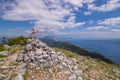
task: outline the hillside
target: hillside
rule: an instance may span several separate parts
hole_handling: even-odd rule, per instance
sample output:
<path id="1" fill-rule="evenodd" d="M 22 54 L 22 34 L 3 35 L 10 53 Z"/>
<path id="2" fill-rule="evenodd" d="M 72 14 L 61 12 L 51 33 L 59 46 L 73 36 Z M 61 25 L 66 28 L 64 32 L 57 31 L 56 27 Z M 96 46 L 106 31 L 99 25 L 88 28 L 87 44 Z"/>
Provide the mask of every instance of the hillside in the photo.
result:
<path id="1" fill-rule="evenodd" d="M 41 40 L 47 44 L 48 46 L 53 47 L 59 48 L 62 49 L 68 50 L 72 52 L 76 53 L 83 56 L 88 56 L 95 59 L 99 59 L 108 63 L 110 63 L 114 64 L 116 62 L 111 61 L 110 59 L 106 58 L 102 55 L 100 53 L 92 52 L 89 51 L 85 49 L 79 47 L 75 45 L 68 42 L 55 41 L 54 39 L 42 38 Z"/>
<path id="2" fill-rule="evenodd" d="M 92 53 L 86 50 L 82 49 L 78 47 L 81 50 L 78 50 L 80 54 L 73 52 L 76 48 L 73 48 L 76 46 L 65 42 L 63 48 L 63 44 L 61 41 L 57 46 L 58 42 L 52 46 L 53 44 L 50 40 L 51 44 L 46 43 L 52 48 L 49 47 L 45 44 L 38 40 L 34 40 L 33 38 L 33 42 L 28 41 L 26 45 L 25 46 L 21 45 L 17 45 L 5 46 L 4 50 L 9 52 L 10 53 L 6 56 L 4 56 L 0 55 L 0 80 L 119 80 L 120 78 L 120 65 L 116 65 L 111 63 L 108 63 L 99 59 L 96 59 L 96 56 L 91 58 L 91 56 L 81 55 L 84 51 L 87 54 L 92 54 Z M 34 52 L 32 54 L 38 52 L 33 50 L 38 48 L 35 47 L 38 47 L 39 53 L 36 55 L 31 55 L 30 52 Z M 51 59 L 53 64 L 52 66 L 49 66 Z M 41 54 L 42 49 L 45 50 L 44 55 L 43 53 Z M 34 60 L 33 57 L 36 58 L 34 57 L 38 58 L 38 60 Z M 19 56 L 23 55 L 24 57 L 22 58 Z M 51 54 L 54 56 L 49 56 L 49 54 Z M 33 46 L 31 46 L 27 44 L 31 44 Z M 30 53 L 31 57 L 29 56 L 27 57 Z M 42 65 L 41 63 L 41 59 L 43 63 Z M 39 45 L 37 44 L 39 41 Z M 58 62 L 55 61 L 58 60 Z M 47 64 L 47 65 L 44 64 L 48 63 Z M 61 47 L 60 45 L 61 42 Z M 56 58 L 54 59 L 51 58 Z M 60 60 L 57 59 L 59 58 Z M 48 61 L 46 60 L 49 59 Z M 73 61 L 72 63 L 70 62 Z M 57 57 L 56 55 L 57 53 Z M 16 60 L 17 58 L 17 62 Z M 32 47 L 34 48 L 31 48 Z M 41 58 L 42 57 L 44 58 Z M 48 58 L 45 58 L 46 57 Z"/>

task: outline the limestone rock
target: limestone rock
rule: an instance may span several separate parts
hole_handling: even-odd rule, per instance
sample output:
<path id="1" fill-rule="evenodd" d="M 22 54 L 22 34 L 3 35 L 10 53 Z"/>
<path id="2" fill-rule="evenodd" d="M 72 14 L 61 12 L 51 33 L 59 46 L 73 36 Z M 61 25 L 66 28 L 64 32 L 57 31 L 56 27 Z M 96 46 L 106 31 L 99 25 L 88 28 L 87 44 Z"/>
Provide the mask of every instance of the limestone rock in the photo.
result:
<path id="1" fill-rule="evenodd" d="M 12 80 L 24 80 L 23 76 L 19 74 Z"/>
<path id="2" fill-rule="evenodd" d="M 7 51 L 2 51 L 1 53 L 0 51 L 0 55 L 4 56 L 8 56 L 10 53 Z"/>
<path id="3" fill-rule="evenodd" d="M 1 80 L 6 77 L 4 76 L 6 75 L 1 74 L 0 75 L 0 80 Z"/>
<path id="4" fill-rule="evenodd" d="M 20 61 L 27 64 L 28 63 L 30 64 L 28 65 L 30 69 L 34 69 L 33 68 L 40 70 L 44 70 L 44 69 L 46 70 L 47 69 L 50 74 L 53 74 L 53 71 L 62 71 L 66 70 L 67 72 L 65 73 L 64 71 L 65 74 L 69 75 L 68 80 L 82 80 L 81 78 L 77 78 L 82 74 L 81 70 L 78 69 L 78 66 L 76 62 L 77 60 L 73 58 L 67 58 L 64 54 L 60 52 L 56 52 L 45 44 L 45 43 L 42 42 L 37 39 L 31 38 L 33 39 L 29 39 L 27 43 L 23 52 L 18 55 L 17 61 Z M 18 80 L 22 80 L 22 76 L 20 75 L 19 75 L 13 80 L 17 80 L 18 77 Z M 22 67 L 19 67 L 21 71 L 21 68 L 25 68 L 21 66 Z"/>

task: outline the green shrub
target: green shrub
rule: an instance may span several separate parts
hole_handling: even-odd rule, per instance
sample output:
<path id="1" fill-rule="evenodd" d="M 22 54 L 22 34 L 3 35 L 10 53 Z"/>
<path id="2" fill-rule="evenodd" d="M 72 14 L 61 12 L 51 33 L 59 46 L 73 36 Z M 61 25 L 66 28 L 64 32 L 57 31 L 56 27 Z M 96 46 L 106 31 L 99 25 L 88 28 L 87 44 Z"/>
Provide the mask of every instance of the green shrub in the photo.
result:
<path id="1" fill-rule="evenodd" d="M 5 50 L 4 49 L 4 48 L 2 44 L 0 44 L 0 52 Z"/>
<path id="2" fill-rule="evenodd" d="M 28 37 L 20 36 L 19 37 L 11 38 L 8 40 L 8 45 L 25 45 L 28 39 Z"/>

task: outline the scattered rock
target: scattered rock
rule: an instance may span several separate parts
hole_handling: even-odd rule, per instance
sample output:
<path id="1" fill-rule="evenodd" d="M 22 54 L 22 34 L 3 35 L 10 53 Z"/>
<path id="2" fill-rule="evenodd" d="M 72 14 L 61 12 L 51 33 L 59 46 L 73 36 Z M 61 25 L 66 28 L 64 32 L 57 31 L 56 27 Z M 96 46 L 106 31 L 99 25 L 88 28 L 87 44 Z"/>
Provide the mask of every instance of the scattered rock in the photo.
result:
<path id="1" fill-rule="evenodd" d="M 8 56 L 10 53 L 7 51 L 2 51 L 1 53 L 0 51 L 0 55 L 4 56 Z"/>
<path id="2" fill-rule="evenodd" d="M 4 76 L 6 75 L 1 74 L 0 75 L 0 80 L 1 80 L 6 77 Z"/>
<path id="3" fill-rule="evenodd" d="M 32 63 L 29 63 L 29 68 L 32 69 L 36 67 L 36 64 Z"/>
<path id="4" fill-rule="evenodd" d="M 27 44 L 25 47 L 25 49 L 29 51 L 30 50 L 32 50 L 32 45 L 31 44 Z"/>
<path id="5" fill-rule="evenodd" d="M 30 62 L 29 63 L 29 68 L 31 69 L 35 68 L 37 70 L 44 70 L 44 68 L 47 69 L 50 74 L 54 73 L 53 72 L 53 68 L 56 71 L 64 71 L 64 69 L 67 70 L 65 69 L 69 70 L 64 74 L 71 75 L 67 78 L 70 80 L 77 80 L 77 77 L 78 75 L 79 77 L 82 73 L 79 69 L 78 71 L 78 66 L 76 62 L 77 60 L 73 58 L 69 58 L 69 60 L 63 53 L 59 52 L 56 52 L 45 44 L 46 43 L 43 43 L 37 39 L 31 38 L 33 39 L 29 39 L 27 43 L 23 52 L 18 55 L 17 61 L 20 61 L 26 63 Z M 20 75 L 16 77 L 21 77 Z M 81 80 L 81 78 L 78 79 L 79 80 Z M 36 66 L 38 65 L 39 67 Z M 21 66 L 20 68 L 22 68 Z"/>
<path id="6" fill-rule="evenodd" d="M 82 75 L 82 70 L 76 70 L 78 71 L 73 71 L 73 73 L 79 76 Z"/>
<path id="7" fill-rule="evenodd" d="M 23 54 L 19 54 L 16 60 L 17 61 L 23 61 L 24 59 L 23 58 Z"/>
<path id="8" fill-rule="evenodd" d="M 52 74 L 53 73 L 51 69 L 48 69 L 48 72 Z"/>
<path id="9" fill-rule="evenodd" d="M 9 68 L 6 66 L 0 66 L 0 70 L 5 70 Z"/>
<path id="10" fill-rule="evenodd" d="M 77 80 L 83 80 L 82 77 L 78 77 Z"/>
<path id="11" fill-rule="evenodd" d="M 12 80 L 24 80 L 23 76 L 19 74 Z"/>
<path id="12" fill-rule="evenodd" d="M 4 48 L 9 49 L 11 47 L 8 45 L 3 45 Z"/>
<path id="13" fill-rule="evenodd" d="M 75 74 L 71 74 L 71 77 L 70 75 L 69 80 L 76 80 L 76 75 Z"/>

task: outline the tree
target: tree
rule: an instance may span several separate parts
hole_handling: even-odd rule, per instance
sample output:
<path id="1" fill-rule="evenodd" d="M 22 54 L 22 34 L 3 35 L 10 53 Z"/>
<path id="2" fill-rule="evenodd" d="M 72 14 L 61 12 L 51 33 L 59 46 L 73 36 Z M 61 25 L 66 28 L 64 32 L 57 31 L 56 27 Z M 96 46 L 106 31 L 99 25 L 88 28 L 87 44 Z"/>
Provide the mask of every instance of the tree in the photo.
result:
<path id="1" fill-rule="evenodd" d="M 8 42 L 8 38 L 7 38 L 4 36 L 1 41 L 2 41 L 2 44 L 7 44 Z"/>

